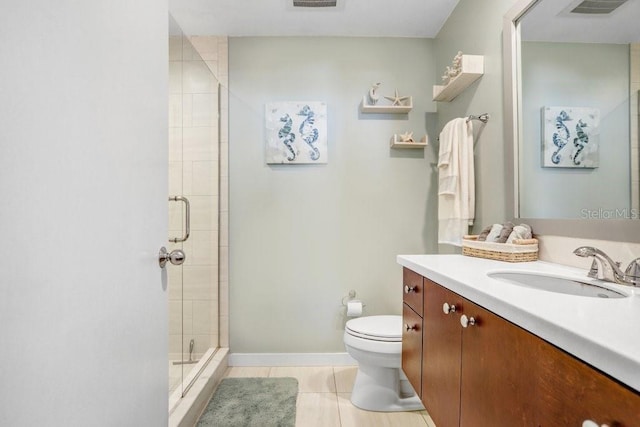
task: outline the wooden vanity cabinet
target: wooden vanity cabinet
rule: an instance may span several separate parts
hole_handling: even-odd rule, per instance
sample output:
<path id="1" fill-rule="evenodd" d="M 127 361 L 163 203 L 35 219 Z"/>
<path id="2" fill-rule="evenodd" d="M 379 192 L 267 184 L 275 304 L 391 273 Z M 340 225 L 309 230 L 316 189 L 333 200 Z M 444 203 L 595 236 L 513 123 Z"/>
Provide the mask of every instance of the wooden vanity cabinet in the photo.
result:
<path id="1" fill-rule="evenodd" d="M 406 321 L 422 321 L 422 352 L 421 381 L 415 380 L 416 337 L 407 348 L 410 353 L 405 366 L 405 345 L 403 341 L 403 367 L 415 388 L 419 383 L 423 403 L 437 427 L 530 427 L 581 427 L 586 420 L 611 427 L 640 427 L 640 395 L 551 344 L 428 279 L 423 277 L 423 318 L 405 304 Z M 468 327 L 462 327 L 461 316 L 466 316 Z"/>

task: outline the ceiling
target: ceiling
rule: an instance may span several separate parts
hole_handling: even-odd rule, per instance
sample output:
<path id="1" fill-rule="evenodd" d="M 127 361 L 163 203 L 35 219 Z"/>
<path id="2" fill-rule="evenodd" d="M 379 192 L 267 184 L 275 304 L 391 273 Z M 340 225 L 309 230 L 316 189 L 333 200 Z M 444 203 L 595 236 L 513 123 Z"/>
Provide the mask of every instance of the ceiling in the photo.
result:
<path id="1" fill-rule="evenodd" d="M 457 4 L 459 0 L 337 0 L 337 8 L 293 8 L 291 0 L 169 0 L 169 10 L 186 35 L 265 36 L 368 36 L 391 37 L 419 37 L 434 38 Z"/>
<path id="2" fill-rule="evenodd" d="M 169 0 L 169 9 L 184 33 L 188 35 L 269 36 L 359 36 L 435 38 L 460 0 L 337 0 L 337 8 L 294 8 L 291 0 Z M 621 43 L 640 42 L 640 26 L 637 22 L 640 15 L 640 0 L 629 0 L 608 16 L 569 15 L 566 11 L 582 0 L 542 0 L 523 18 L 522 35 L 524 40 L 580 42 Z"/>
<path id="3" fill-rule="evenodd" d="M 522 19 L 522 39 L 529 41 L 553 41 L 599 43 L 614 43 L 623 44 L 635 42 L 640 42 L 640 25 L 637 21 L 640 17 L 640 0 L 630 0 L 608 15 L 594 16 L 567 13 L 581 0 L 544 0 L 535 5 Z"/>

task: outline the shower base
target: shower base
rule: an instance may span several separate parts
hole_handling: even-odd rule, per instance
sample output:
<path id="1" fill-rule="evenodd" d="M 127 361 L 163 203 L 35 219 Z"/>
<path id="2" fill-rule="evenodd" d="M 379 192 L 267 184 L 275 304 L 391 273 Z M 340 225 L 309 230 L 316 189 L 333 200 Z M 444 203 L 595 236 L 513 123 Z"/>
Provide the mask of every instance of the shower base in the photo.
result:
<path id="1" fill-rule="evenodd" d="M 212 348 L 205 353 L 196 365 L 171 365 L 178 367 L 192 368 L 182 382 L 182 388 L 179 382 L 169 399 L 169 427 L 191 427 L 195 424 L 212 395 L 217 385 L 221 380 L 228 366 L 229 348 Z M 182 390 L 186 390 L 183 394 Z"/>

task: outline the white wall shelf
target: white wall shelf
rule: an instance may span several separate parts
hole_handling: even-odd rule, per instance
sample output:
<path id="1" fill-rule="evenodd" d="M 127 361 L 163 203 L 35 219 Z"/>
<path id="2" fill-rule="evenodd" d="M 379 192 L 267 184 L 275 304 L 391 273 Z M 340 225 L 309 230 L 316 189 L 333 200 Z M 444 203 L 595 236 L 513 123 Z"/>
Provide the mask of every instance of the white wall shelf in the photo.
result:
<path id="1" fill-rule="evenodd" d="M 391 145 L 390 143 L 391 148 L 406 148 L 417 149 L 426 147 L 428 144 L 427 134 L 420 141 L 408 142 L 404 142 L 398 139 L 397 133 L 396 135 L 395 133 L 391 139 Z"/>
<path id="2" fill-rule="evenodd" d="M 447 85 L 433 85 L 433 100 L 438 101 L 449 102 L 459 95 L 460 93 L 484 74 L 484 55 L 462 55 L 462 60 L 461 64 L 462 68 L 460 74 L 450 80 Z"/>
<path id="3" fill-rule="evenodd" d="M 372 105 L 368 104 L 367 100 L 365 95 L 360 105 L 360 111 L 364 113 L 391 114 L 403 114 L 407 113 L 411 111 L 413 107 L 412 101 L 412 97 L 410 97 L 405 101 L 403 105 L 377 105 L 379 104 Z"/>

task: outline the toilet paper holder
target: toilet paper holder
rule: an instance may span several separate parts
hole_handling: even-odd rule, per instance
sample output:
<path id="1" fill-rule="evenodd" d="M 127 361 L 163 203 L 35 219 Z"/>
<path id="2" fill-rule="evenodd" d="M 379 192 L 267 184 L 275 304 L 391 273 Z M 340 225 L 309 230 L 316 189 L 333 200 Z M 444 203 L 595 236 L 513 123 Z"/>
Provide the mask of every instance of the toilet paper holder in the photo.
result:
<path id="1" fill-rule="evenodd" d="M 350 290 L 348 295 L 343 297 L 342 300 L 342 305 L 345 307 L 347 307 L 349 301 L 356 299 L 356 291 L 354 290 Z M 363 302 L 362 307 L 366 307 L 366 306 Z"/>

